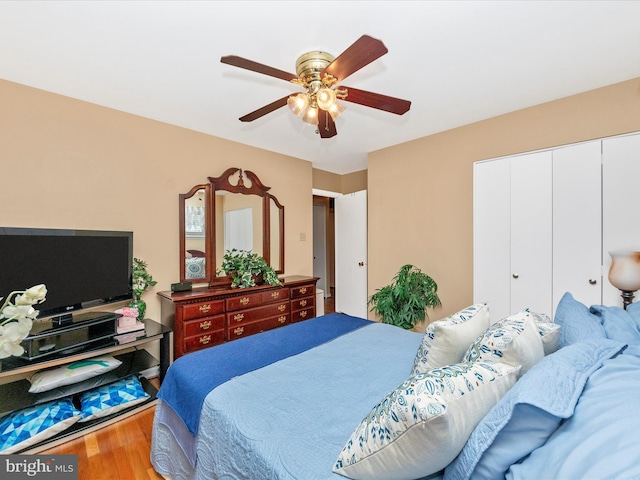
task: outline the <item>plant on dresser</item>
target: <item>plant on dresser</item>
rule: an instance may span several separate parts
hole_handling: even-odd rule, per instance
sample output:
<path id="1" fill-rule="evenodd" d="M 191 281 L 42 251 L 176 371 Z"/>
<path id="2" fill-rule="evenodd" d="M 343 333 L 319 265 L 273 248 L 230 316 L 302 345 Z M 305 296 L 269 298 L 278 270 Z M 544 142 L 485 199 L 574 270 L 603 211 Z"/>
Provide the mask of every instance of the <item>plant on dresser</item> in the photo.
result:
<path id="1" fill-rule="evenodd" d="M 264 283 L 271 285 L 282 285 L 274 269 L 268 265 L 263 257 L 249 250 L 233 249 L 225 251 L 221 267 L 217 273 L 219 274 L 223 271 L 232 278 L 231 288 L 236 287 L 243 288 L 252 287 Z"/>
<path id="2" fill-rule="evenodd" d="M 302 276 L 283 277 L 281 286 L 263 285 L 245 288 L 217 287 L 198 288 L 185 292 L 158 292 L 161 299 L 161 315 L 163 324 L 174 327 L 174 359 L 185 354 L 257 333 L 315 317 L 315 286 L 318 278 Z"/>

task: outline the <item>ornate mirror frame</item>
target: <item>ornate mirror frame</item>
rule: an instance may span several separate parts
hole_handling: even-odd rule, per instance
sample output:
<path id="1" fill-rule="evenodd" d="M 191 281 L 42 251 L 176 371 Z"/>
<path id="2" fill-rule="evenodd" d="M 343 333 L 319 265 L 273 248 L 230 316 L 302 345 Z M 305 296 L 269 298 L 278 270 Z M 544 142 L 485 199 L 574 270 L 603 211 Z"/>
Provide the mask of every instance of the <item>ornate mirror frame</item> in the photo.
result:
<path id="1" fill-rule="evenodd" d="M 207 283 L 211 286 L 229 284 L 232 280 L 225 276 L 216 277 L 216 270 L 224 238 L 216 238 L 224 235 L 222 221 L 218 220 L 221 225 L 216 225 L 217 211 L 220 195 L 228 194 L 255 195 L 260 197 L 262 248 L 262 252 L 258 252 L 278 274 L 284 274 L 284 207 L 275 196 L 269 193 L 270 187 L 264 185 L 254 172 L 233 167 L 228 169 L 219 177 L 208 177 L 209 183 L 194 186 L 188 193 L 179 195 L 180 262 L 180 282 L 189 281 L 196 283 Z M 205 220 L 198 218 L 195 227 L 191 217 L 193 210 L 186 210 L 193 207 L 189 204 L 198 195 L 204 195 L 204 210 L 203 215 Z M 193 232 L 202 226 L 204 250 L 190 248 L 199 232 Z M 195 278 L 191 275 L 200 267 L 204 272 L 204 276 Z M 195 254 L 204 258 L 204 266 L 199 258 L 192 260 Z M 250 185 L 245 185 L 245 177 Z M 231 183 L 237 178 L 237 182 Z"/>

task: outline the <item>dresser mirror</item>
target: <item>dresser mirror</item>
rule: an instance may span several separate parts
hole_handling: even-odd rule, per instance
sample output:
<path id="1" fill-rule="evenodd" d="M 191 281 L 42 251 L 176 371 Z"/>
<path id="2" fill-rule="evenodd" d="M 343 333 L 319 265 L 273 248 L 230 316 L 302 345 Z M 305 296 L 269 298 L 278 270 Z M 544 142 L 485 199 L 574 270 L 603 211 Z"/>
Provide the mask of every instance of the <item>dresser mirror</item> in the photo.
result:
<path id="1" fill-rule="evenodd" d="M 195 186 L 188 193 L 180 195 L 180 280 L 194 283 L 225 284 L 231 282 L 224 274 L 216 275 L 216 271 L 220 269 L 224 252 L 233 248 L 253 251 L 261 256 L 280 274 L 284 273 L 284 207 L 254 173 L 237 168 L 229 168 L 220 177 L 208 177 L 209 183 Z"/>

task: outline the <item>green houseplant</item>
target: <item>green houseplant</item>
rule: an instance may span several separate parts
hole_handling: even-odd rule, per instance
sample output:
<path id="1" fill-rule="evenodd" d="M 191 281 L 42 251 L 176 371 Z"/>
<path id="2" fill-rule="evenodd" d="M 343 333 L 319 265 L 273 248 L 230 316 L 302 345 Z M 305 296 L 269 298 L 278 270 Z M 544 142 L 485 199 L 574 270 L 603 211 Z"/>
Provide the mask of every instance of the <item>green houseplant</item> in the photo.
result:
<path id="1" fill-rule="evenodd" d="M 418 323 L 428 318 L 426 308 L 435 307 L 442 305 L 437 294 L 437 284 L 433 279 L 418 268 L 410 264 L 405 264 L 393 278 L 392 283 L 379 289 L 370 297 L 368 304 L 372 306 L 371 311 L 380 316 L 382 322 L 394 325 L 406 329 L 411 329 Z"/>
<path id="2" fill-rule="evenodd" d="M 146 302 L 141 299 L 141 295 L 148 287 L 157 285 L 157 283 L 147 271 L 148 264 L 140 259 L 134 257 L 132 265 L 132 299 L 128 305 L 133 308 L 137 308 L 138 312 L 137 320 L 142 320 L 146 311 Z"/>
<path id="3" fill-rule="evenodd" d="M 234 249 L 225 251 L 219 273 L 223 271 L 232 278 L 231 288 L 243 288 L 255 286 L 263 282 L 272 285 L 282 285 L 274 269 L 268 265 L 263 257 L 249 250 Z"/>

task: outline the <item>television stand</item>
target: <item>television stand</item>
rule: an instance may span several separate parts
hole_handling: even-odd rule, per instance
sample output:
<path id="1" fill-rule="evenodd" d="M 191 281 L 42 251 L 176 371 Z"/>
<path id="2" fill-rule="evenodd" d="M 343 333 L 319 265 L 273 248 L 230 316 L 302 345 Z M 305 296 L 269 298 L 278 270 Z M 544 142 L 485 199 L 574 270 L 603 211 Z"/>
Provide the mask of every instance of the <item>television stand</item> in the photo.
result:
<path id="1" fill-rule="evenodd" d="M 163 380 L 171 360 L 172 329 L 149 319 L 144 319 L 145 329 L 137 331 L 135 335 L 120 336 L 112 337 L 108 343 L 101 343 L 98 347 L 90 346 L 79 351 L 68 351 L 56 352 L 52 355 L 30 361 L 20 357 L 10 357 L 0 360 L 0 418 L 12 412 L 41 403 L 78 395 L 85 391 L 120 380 L 132 374 L 139 374 L 159 366 L 159 381 Z M 29 393 L 30 383 L 25 377 L 29 373 L 107 354 L 111 354 L 123 363 L 114 370 L 81 382 L 61 387 L 43 393 Z M 35 445 L 30 446 L 17 453 L 37 453 L 74 439 L 127 417 L 156 404 L 157 389 L 143 376 L 141 382 L 145 391 L 151 396 L 144 402 L 112 415 L 84 423 L 78 423 L 54 436 Z M 155 341 L 159 342 L 159 360 L 153 357 L 144 347 Z"/>

